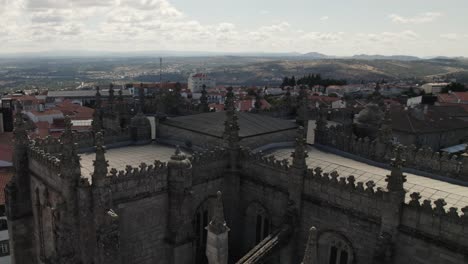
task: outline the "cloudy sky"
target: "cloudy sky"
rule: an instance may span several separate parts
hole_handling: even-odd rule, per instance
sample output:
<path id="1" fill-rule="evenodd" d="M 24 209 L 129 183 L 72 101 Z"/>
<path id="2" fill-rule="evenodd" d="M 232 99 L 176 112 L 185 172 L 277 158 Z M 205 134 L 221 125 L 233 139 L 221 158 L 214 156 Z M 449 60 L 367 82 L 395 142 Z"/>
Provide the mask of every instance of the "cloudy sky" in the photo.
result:
<path id="1" fill-rule="evenodd" d="M 468 56 L 468 0 L 273 0 L 0 0 L 0 53 L 60 50 L 119 51 L 167 50 L 241 52 L 318 52 L 334 55 L 373 54 L 399 54 L 423 56 Z"/>

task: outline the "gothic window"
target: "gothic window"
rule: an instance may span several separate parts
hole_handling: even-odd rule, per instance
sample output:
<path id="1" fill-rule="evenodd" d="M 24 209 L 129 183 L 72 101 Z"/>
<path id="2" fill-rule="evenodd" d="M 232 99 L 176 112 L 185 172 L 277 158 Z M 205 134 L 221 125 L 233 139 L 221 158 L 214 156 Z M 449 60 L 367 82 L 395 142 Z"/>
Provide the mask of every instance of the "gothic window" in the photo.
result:
<path id="1" fill-rule="evenodd" d="M 259 214 L 257 215 L 256 226 L 256 244 L 260 243 L 261 241 L 267 237 L 270 233 L 270 222 L 267 216 L 263 214 Z"/>
<path id="2" fill-rule="evenodd" d="M 245 218 L 244 224 L 245 223 L 244 233 L 245 241 L 245 246 L 244 250 L 249 250 L 266 238 L 270 234 L 271 230 L 271 218 L 267 210 L 259 202 L 254 202 L 247 207 Z"/>
<path id="3" fill-rule="evenodd" d="M 339 234 L 331 232 L 326 232 L 319 237 L 319 255 L 320 263 L 337 264 L 349 264 L 353 263 L 353 250 L 349 241 L 343 236 Z"/>

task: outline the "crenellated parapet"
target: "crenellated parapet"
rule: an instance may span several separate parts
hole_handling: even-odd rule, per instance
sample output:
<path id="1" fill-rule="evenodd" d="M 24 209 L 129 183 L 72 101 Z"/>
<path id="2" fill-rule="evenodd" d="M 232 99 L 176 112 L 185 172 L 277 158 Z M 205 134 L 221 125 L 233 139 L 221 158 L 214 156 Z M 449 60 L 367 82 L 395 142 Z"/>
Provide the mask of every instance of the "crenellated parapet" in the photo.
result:
<path id="1" fill-rule="evenodd" d="M 193 153 L 189 159 L 194 166 L 203 166 L 213 162 L 215 162 L 226 159 L 227 158 L 229 153 L 228 152 L 226 148 L 219 147 L 215 147 L 215 148 L 207 150 L 196 152 Z"/>
<path id="2" fill-rule="evenodd" d="M 31 145 L 28 150 L 29 161 L 31 164 L 31 162 L 35 163 L 33 168 L 39 166 L 43 166 L 43 168 L 48 170 L 43 170 L 45 171 L 49 170 L 50 172 L 59 173 L 60 169 L 60 161 L 59 157 L 48 152 L 42 148 L 34 145 Z"/>
<path id="3" fill-rule="evenodd" d="M 376 218 L 380 217 L 380 209 L 387 191 L 384 187 L 376 187 L 376 183 L 372 181 L 362 182 L 356 182 L 354 175 L 344 176 L 340 176 L 338 172 L 334 171 L 330 172 L 323 172 L 322 167 L 308 168 L 304 183 L 304 196 L 310 200 L 319 201 L 346 210 L 355 211 L 363 213 L 371 218 Z"/>
<path id="4" fill-rule="evenodd" d="M 333 126 L 329 127 L 323 127 L 321 132 L 323 136 L 316 139 L 316 143 L 332 147 L 362 157 L 380 162 L 388 163 L 394 155 L 393 150 L 396 145 L 389 141 L 385 141 L 383 137 L 379 137 L 373 140 L 367 138 L 359 138 L 354 135 L 350 135 L 347 131 L 344 126 Z M 418 148 L 414 145 L 410 145 L 405 147 L 403 154 L 406 160 L 406 167 L 457 179 L 468 180 L 468 156 L 464 155 L 461 157 L 444 152 L 436 152 L 427 146 Z"/>
<path id="5" fill-rule="evenodd" d="M 59 138 L 57 138 L 53 137 L 49 135 L 44 138 L 36 138 L 32 141 L 34 146 L 43 150 L 46 152 L 51 153 L 55 153 L 59 152 L 61 147 Z"/>
<path id="6" fill-rule="evenodd" d="M 460 209 L 452 206 L 448 207 L 446 201 L 442 198 L 432 201 L 427 199 L 421 200 L 421 196 L 419 192 L 415 192 L 410 195 L 411 200 L 404 204 L 401 220 L 401 229 L 403 232 L 418 236 L 425 239 L 438 241 L 442 245 L 461 250 L 468 254 L 468 235 L 465 230 L 468 228 L 468 205 Z"/>
<path id="7" fill-rule="evenodd" d="M 126 166 L 125 170 L 118 170 L 114 168 L 110 169 L 108 177 L 110 189 L 111 189 L 114 201 L 122 201 L 150 195 L 163 191 L 167 188 L 167 180 L 168 170 L 167 163 L 156 160 L 153 164 L 149 165 L 145 163 L 141 163 L 137 168 L 129 165 Z"/>
<path id="8" fill-rule="evenodd" d="M 121 181 L 126 181 L 130 179 L 136 179 L 155 178 L 167 172 L 167 163 L 159 161 L 160 160 L 155 160 L 153 164 L 149 165 L 143 162 L 137 167 L 135 167 L 128 165 L 126 166 L 125 170 L 119 170 L 119 171 L 114 168 L 110 169 L 110 176 L 111 183 L 117 183 Z"/>
<path id="9" fill-rule="evenodd" d="M 273 155 L 271 155 L 265 156 L 263 152 L 262 151 L 254 152 L 247 148 L 243 147 L 241 149 L 241 158 L 243 163 L 251 165 L 256 165 L 256 164 L 269 167 L 276 169 L 281 170 L 286 172 L 290 167 L 290 163 L 288 159 L 284 159 L 280 160 L 278 159 Z"/>

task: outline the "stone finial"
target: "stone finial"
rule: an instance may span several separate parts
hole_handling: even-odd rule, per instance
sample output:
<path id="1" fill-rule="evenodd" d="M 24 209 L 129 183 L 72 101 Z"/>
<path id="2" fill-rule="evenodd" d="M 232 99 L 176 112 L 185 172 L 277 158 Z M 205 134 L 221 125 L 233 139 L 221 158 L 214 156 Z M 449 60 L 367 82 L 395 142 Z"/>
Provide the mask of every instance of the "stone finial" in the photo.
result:
<path id="1" fill-rule="evenodd" d="M 444 199 L 440 198 L 435 201 L 434 202 L 435 206 L 434 210 L 434 214 L 437 215 L 441 216 L 446 214 L 445 205 L 447 205 L 447 204 Z"/>
<path id="2" fill-rule="evenodd" d="M 200 100 L 200 112 L 207 112 L 209 111 L 208 100 L 207 96 L 206 85 L 203 85 L 202 88 Z"/>
<path id="3" fill-rule="evenodd" d="M 309 235 L 304 256 L 302 263 L 303 264 L 318 264 L 317 253 L 317 244 L 318 232 L 317 230 L 314 226 L 309 229 Z"/>
<path id="4" fill-rule="evenodd" d="M 421 199 L 421 196 L 419 192 L 414 192 L 410 194 L 411 200 L 409 203 L 410 206 L 416 207 L 420 207 L 420 205 L 421 205 L 419 200 Z"/>
<path id="5" fill-rule="evenodd" d="M 461 209 L 461 210 L 463 213 L 464 214 L 460 216 L 463 222 L 464 223 L 468 223 L 468 206 L 466 206 Z"/>
<path id="6" fill-rule="evenodd" d="M 308 156 L 306 148 L 306 140 L 304 136 L 304 129 L 301 125 L 301 127 L 299 127 L 297 131 L 296 144 L 295 149 L 291 156 L 293 157 L 293 166 L 298 167 L 306 167 L 306 159 Z"/>
<path id="7" fill-rule="evenodd" d="M 388 191 L 393 192 L 404 192 L 404 184 L 406 181 L 406 176 L 404 176 L 401 170 L 403 163 L 404 165 L 404 161 L 402 158 L 403 147 L 401 146 L 396 146 L 395 151 L 395 158 L 392 159 L 391 165 L 392 167 L 391 174 L 387 176 L 386 182 L 388 183 L 387 186 Z"/>
<path id="8" fill-rule="evenodd" d="M 191 163 L 189 159 L 187 159 L 187 156 L 181 151 L 179 146 L 176 146 L 176 148 L 175 152 L 171 157 L 168 163 L 168 166 L 172 168 L 182 169 L 186 169 L 191 168 Z"/>
<path id="9" fill-rule="evenodd" d="M 99 86 L 96 86 L 95 103 L 95 107 L 96 109 L 100 109 L 102 106 L 102 102 L 100 90 Z"/>
<path id="10" fill-rule="evenodd" d="M 217 193 L 217 197 L 213 213 L 213 217 L 209 224 L 207 228 L 209 232 L 211 232 L 215 234 L 220 234 L 229 231 L 229 229 L 226 224 L 226 222 L 224 216 L 224 211 L 222 199 L 222 194 L 219 190 Z"/>
<path id="11" fill-rule="evenodd" d="M 104 140 L 102 132 L 98 132 L 96 135 L 96 154 L 94 162 L 93 161 L 94 167 L 94 171 L 92 175 L 92 181 L 93 185 L 100 185 L 101 180 L 102 180 L 107 176 L 108 170 L 108 162 L 105 157 L 105 153 Z"/>
<path id="12" fill-rule="evenodd" d="M 95 134 L 99 132 L 103 129 L 102 120 L 102 102 L 101 97 L 100 90 L 99 86 L 96 86 L 95 105 L 92 122 L 92 129 Z"/>

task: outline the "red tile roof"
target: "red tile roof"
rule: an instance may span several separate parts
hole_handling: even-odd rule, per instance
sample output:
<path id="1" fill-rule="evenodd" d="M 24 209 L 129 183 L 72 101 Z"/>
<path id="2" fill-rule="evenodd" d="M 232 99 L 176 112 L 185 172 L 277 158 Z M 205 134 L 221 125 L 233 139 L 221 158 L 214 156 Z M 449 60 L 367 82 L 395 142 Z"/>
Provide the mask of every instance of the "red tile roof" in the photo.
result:
<path id="1" fill-rule="evenodd" d="M 450 93 L 444 94 L 439 94 L 438 97 L 438 101 L 441 103 L 468 103 L 468 92 L 454 92 Z"/>
<path id="2" fill-rule="evenodd" d="M 208 77 L 207 74 L 202 73 L 199 73 L 192 75 L 192 77 L 199 78 L 207 78 Z"/>
<path id="3" fill-rule="evenodd" d="M 13 133 L 11 132 L 6 132 L 1 134 L 0 135 L 0 160 L 6 161 L 8 162 L 12 162 L 13 158 Z"/>
<path id="4" fill-rule="evenodd" d="M 36 116 L 53 115 L 58 115 L 62 113 L 60 110 L 52 109 L 48 109 L 43 111 L 37 111 L 33 110 L 29 111 L 34 115 Z"/>
<path id="5" fill-rule="evenodd" d="M 13 176 L 13 172 L 10 170 L 0 169 L 0 205 L 5 205 L 5 194 L 4 190 L 6 186 L 10 181 Z"/>

